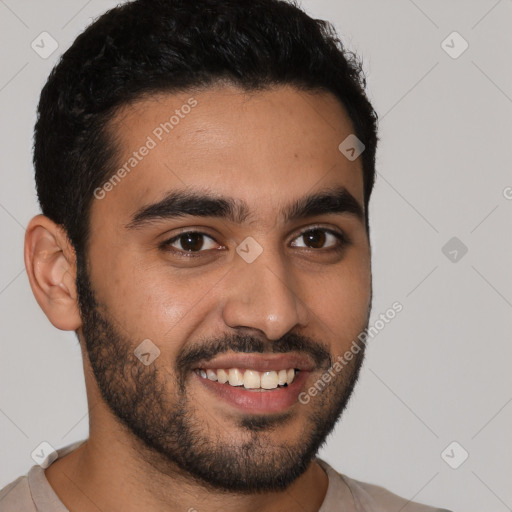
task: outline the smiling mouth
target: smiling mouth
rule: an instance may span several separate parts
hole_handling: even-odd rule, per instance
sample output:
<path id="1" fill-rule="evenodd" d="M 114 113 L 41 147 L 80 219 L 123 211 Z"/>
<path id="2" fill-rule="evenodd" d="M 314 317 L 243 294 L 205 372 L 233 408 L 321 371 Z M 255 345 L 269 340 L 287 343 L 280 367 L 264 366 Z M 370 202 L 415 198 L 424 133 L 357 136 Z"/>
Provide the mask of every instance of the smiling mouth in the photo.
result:
<path id="1" fill-rule="evenodd" d="M 271 370 L 262 372 L 252 369 L 241 369 L 237 368 L 221 369 L 201 368 L 194 371 L 203 379 L 234 387 L 243 387 L 246 389 L 265 390 L 272 390 L 281 387 L 286 387 L 294 381 L 299 370 L 294 368 L 275 370 Z"/>
<path id="2" fill-rule="evenodd" d="M 298 403 L 298 396 L 308 380 L 311 373 L 317 369 L 318 365 L 308 354 L 300 353 L 251 353 L 227 352 L 199 361 L 191 368 L 194 379 L 207 393 L 211 393 L 210 397 L 205 399 L 214 407 L 222 407 L 221 402 L 246 414 L 268 414 L 286 411 Z M 210 400 L 213 396 L 217 400 Z"/>

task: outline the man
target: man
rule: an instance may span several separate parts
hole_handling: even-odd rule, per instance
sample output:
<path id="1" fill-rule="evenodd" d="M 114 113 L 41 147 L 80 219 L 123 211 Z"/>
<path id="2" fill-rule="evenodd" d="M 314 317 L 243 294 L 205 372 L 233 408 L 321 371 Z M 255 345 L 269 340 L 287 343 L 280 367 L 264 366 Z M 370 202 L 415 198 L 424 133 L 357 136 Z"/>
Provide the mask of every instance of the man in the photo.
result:
<path id="1" fill-rule="evenodd" d="M 41 94 L 34 146 L 37 191 L 43 214 L 32 219 L 26 231 L 25 260 L 32 291 L 51 323 L 60 329 L 75 331 L 81 344 L 90 417 L 90 438 L 62 449 L 0 492 L 1 511 L 270 511 L 427 511 L 435 509 L 407 501 L 381 488 L 339 474 L 315 456 L 350 399 L 363 360 L 371 303 L 371 277 L 368 206 L 375 173 L 376 116 L 364 93 L 364 78 L 357 60 L 344 52 L 329 24 L 313 20 L 292 4 L 275 0 L 134 0 L 107 12 L 78 37 L 51 74 Z"/>

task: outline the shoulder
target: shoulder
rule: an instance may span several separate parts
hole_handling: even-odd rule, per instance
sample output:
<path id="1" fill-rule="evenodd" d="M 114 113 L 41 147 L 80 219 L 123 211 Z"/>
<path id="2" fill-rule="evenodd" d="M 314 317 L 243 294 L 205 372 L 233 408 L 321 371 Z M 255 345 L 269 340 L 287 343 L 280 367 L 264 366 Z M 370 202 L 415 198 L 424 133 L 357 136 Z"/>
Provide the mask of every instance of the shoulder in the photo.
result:
<path id="1" fill-rule="evenodd" d="M 39 510 L 53 510 L 63 512 L 67 510 L 57 496 L 46 478 L 43 468 L 38 465 L 33 465 L 26 475 L 19 477 L 0 490 L 0 512 L 36 512 Z M 87 440 L 81 440 L 57 450 L 57 458 L 65 456 L 73 451 Z"/>
<path id="2" fill-rule="evenodd" d="M 329 478 L 329 487 L 343 487 L 348 488 L 354 502 L 354 510 L 358 511 L 362 510 L 370 512 L 395 512 L 399 510 L 402 512 L 449 512 L 449 510 L 432 507 L 408 500 L 393 493 L 382 487 L 353 479 L 339 473 L 323 460 L 316 460 L 326 472 Z M 325 508 L 325 512 L 335 512 L 334 503 L 330 503 L 328 507 Z M 323 506 L 321 511 L 324 512 Z"/>
<path id="3" fill-rule="evenodd" d="M 36 512 L 36 509 L 32 500 L 27 475 L 21 476 L 0 490 L 0 510 L 3 512 Z"/>

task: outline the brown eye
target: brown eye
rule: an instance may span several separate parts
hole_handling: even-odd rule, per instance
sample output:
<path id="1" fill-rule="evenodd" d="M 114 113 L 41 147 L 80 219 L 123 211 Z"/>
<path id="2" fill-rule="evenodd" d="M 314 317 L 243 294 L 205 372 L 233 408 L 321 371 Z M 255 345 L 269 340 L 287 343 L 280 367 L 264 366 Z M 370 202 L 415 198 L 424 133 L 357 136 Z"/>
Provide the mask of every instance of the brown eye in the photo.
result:
<path id="1" fill-rule="evenodd" d="M 203 252 L 208 249 L 212 249 L 218 246 L 216 242 L 209 236 L 204 233 L 192 231 L 182 233 L 170 239 L 162 244 L 162 248 L 170 248 L 179 253 L 180 252 L 190 253 Z"/>
<path id="2" fill-rule="evenodd" d="M 204 244 L 203 235 L 193 232 L 195 233 L 188 233 L 181 235 L 178 239 L 184 251 L 198 251 L 202 248 Z"/>
<path id="3" fill-rule="evenodd" d="M 305 242 L 307 246 L 317 249 L 323 247 L 327 238 L 325 232 L 321 230 L 312 230 L 307 232 L 302 235 Z"/>
<path id="4" fill-rule="evenodd" d="M 295 240 L 298 241 L 302 240 L 303 244 L 295 242 L 291 246 L 298 247 L 302 247 L 308 249 L 336 249 L 345 246 L 347 242 L 343 234 L 323 228 L 313 228 L 315 229 L 310 229 L 301 233 Z"/>

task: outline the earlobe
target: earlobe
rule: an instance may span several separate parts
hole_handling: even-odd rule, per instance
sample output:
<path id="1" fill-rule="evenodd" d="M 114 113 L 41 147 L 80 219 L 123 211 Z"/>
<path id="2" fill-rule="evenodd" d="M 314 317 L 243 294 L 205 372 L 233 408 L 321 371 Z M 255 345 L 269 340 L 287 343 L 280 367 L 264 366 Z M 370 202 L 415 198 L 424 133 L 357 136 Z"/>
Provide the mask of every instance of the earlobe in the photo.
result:
<path id="1" fill-rule="evenodd" d="M 47 217 L 39 214 L 30 221 L 25 234 L 25 248 L 24 253 L 26 270 L 33 293 L 38 303 L 52 324 L 62 330 L 77 330 L 81 325 L 81 320 L 79 312 L 75 281 L 76 275 L 76 258 L 74 249 L 64 230 Z"/>

